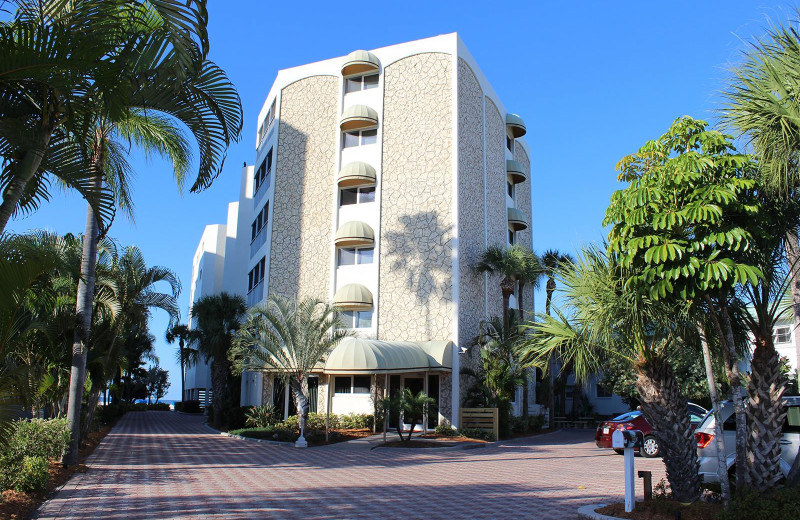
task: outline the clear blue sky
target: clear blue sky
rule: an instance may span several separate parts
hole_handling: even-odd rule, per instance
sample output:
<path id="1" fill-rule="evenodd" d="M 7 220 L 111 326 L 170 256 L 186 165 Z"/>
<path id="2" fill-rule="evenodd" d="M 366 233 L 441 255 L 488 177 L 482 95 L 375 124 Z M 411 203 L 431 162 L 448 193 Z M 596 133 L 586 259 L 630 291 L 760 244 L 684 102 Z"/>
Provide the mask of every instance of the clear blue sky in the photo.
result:
<path id="1" fill-rule="evenodd" d="M 613 165 L 622 157 L 663 132 L 676 117 L 686 115 L 713 120 L 729 65 L 738 61 L 747 41 L 763 33 L 767 19 L 786 20 L 794 11 L 790 3 L 741 1 L 605 2 L 437 2 L 433 1 L 377 2 L 350 6 L 341 2 L 273 2 L 261 0 L 210 1 L 211 59 L 225 69 L 237 87 L 243 102 L 245 127 L 241 141 L 230 148 L 224 171 L 211 188 L 200 194 L 178 194 L 167 163 L 132 158 L 139 174 L 135 182 L 135 223 L 120 217 L 109 233 L 124 244 L 138 244 L 150 265 L 163 265 L 176 271 L 184 284 L 182 312 L 187 315 L 192 257 L 205 224 L 225 222 L 227 203 L 238 198 L 240 168 L 243 162 L 253 163 L 257 114 L 278 70 L 347 54 L 354 49 L 370 49 L 458 31 L 507 108 L 520 114 L 526 122 L 532 158 L 534 248 L 539 252 L 551 247 L 570 252 L 603 236 L 602 217 L 612 191 L 618 188 Z M 75 196 L 57 193 L 52 202 L 33 215 L 13 222 L 8 228 L 16 233 L 44 227 L 62 233 L 83 233 L 85 204 Z M 167 398 L 180 398 L 180 378 L 173 351 L 163 338 L 168 318 L 157 312 L 151 320 L 151 332 L 156 336 L 161 365 L 170 369 L 172 386 Z"/>

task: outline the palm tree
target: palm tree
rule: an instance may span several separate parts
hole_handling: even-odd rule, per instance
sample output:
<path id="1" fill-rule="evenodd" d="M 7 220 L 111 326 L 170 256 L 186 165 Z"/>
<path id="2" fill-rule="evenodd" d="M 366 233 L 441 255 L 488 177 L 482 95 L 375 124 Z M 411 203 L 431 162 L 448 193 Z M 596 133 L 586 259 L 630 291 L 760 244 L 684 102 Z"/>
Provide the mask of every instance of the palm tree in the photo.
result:
<path id="1" fill-rule="evenodd" d="M 517 275 L 518 288 L 517 295 L 517 302 L 519 310 L 519 323 L 523 322 L 525 318 L 524 293 L 525 288 L 528 284 L 535 290 L 539 286 L 541 278 L 546 274 L 540 258 L 531 250 L 520 246 L 515 252 L 520 258 L 520 270 Z M 524 427 L 527 432 L 529 413 L 529 379 L 527 371 L 524 367 L 522 371 L 523 391 L 523 403 L 522 401 Z"/>
<path id="2" fill-rule="evenodd" d="M 592 246 L 583 252 L 575 263 L 558 273 L 563 284 L 565 308 L 555 311 L 555 316 L 539 315 L 540 319 L 529 326 L 534 335 L 524 338 L 526 353 L 525 360 L 537 366 L 546 366 L 555 355 L 573 367 L 576 379 L 584 380 L 601 368 L 601 360 L 606 356 L 614 356 L 630 364 L 637 376 L 637 388 L 645 416 L 653 426 L 662 449 L 669 482 L 675 498 L 681 502 L 691 502 L 699 498 L 700 488 L 696 450 L 685 398 L 678 385 L 669 361 L 671 352 L 680 347 L 679 337 L 690 324 L 685 309 L 677 309 L 649 299 L 624 283 L 626 273 L 617 256 Z"/>
<path id="3" fill-rule="evenodd" d="M 89 142 L 89 169 L 93 172 L 92 181 L 98 187 L 104 183 L 112 188 L 120 208 L 130 211 L 133 203 L 128 190 L 131 172 L 125 158 L 131 145 L 138 145 L 147 153 L 157 153 L 172 160 L 176 180 L 180 189 L 184 187 L 190 161 L 189 147 L 178 125 L 182 124 L 191 132 L 199 147 L 199 171 L 191 191 L 198 191 L 209 186 L 223 166 L 226 147 L 240 136 L 242 115 L 240 101 L 235 89 L 222 70 L 206 59 L 207 41 L 201 40 L 200 44 L 191 39 L 178 45 L 165 30 L 167 20 L 159 17 L 159 13 L 144 6 L 149 17 L 134 25 L 134 37 L 143 34 L 135 61 L 130 62 L 126 74 L 138 80 L 129 96 L 115 111 L 99 110 L 86 119 L 91 131 Z M 73 373 L 71 379 L 68 417 L 75 437 L 80 416 L 80 395 L 85 377 L 86 349 L 84 338 L 89 336 L 97 242 L 100 232 L 99 223 L 91 206 L 87 213 L 84 247 L 76 310 L 79 317 L 73 348 Z M 65 456 L 65 464 L 72 464 L 77 460 L 71 448 Z M 188 49 L 195 59 L 186 62 L 181 51 Z M 173 44 L 165 59 L 162 47 L 168 42 Z M 201 36 L 205 34 L 205 25 L 201 25 Z"/>
<path id="4" fill-rule="evenodd" d="M 192 319 L 196 319 L 196 326 L 192 330 L 192 342 L 199 355 L 204 357 L 206 362 L 211 361 L 213 423 L 218 427 L 223 426 L 225 410 L 232 405 L 231 392 L 231 362 L 229 358 L 233 344 L 234 336 L 241 326 L 247 310 L 244 297 L 223 292 L 218 294 L 203 296 L 191 307 Z"/>
<path id="5" fill-rule="evenodd" d="M 722 111 L 723 123 L 746 139 L 757 154 L 760 165 L 760 182 L 771 192 L 783 198 L 797 200 L 800 186 L 800 108 L 796 102 L 796 93 L 800 85 L 800 37 L 795 26 L 773 25 L 764 37 L 745 53 L 744 63 L 734 71 L 734 77 L 725 93 L 726 103 Z M 778 458 L 776 454 L 782 422 L 778 361 L 772 342 L 772 313 L 762 313 L 757 322 L 749 324 L 754 333 L 758 331 L 752 366 L 752 375 L 749 387 L 750 401 L 748 424 L 750 428 L 748 464 L 752 484 L 762 490 L 773 486 L 780 475 L 776 465 Z M 798 248 L 798 219 L 794 218 L 783 222 L 783 230 L 772 230 L 785 237 L 780 248 L 785 255 L 788 265 L 795 330 L 800 330 L 800 252 Z M 765 296 L 779 299 L 763 281 L 750 295 L 755 296 L 760 289 Z M 791 481 L 800 476 L 800 455 L 797 456 L 790 473 Z M 762 301 L 761 310 L 766 311 L 771 302 Z M 795 346 L 800 356 L 800 342 L 795 338 Z M 775 258 L 766 258 L 767 269 Z"/>
<path id="6" fill-rule="evenodd" d="M 171 344 L 177 341 L 179 349 L 178 352 L 178 358 L 181 370 L 181 400 L 185 400 L 185 366 L 192 364 L 189 352 L 190 349 L 186 349 L 186 345 L 190 337 L 190 330 L 188 326 L 184 324 L 176 324 L 167 330 L 165 337 L 167 342 Z"/>
<path id="7" fill-rule="evenodd" d="M 491 246 L 481 253 L 479 260 L 473 270 L 478 274 L 488 273 L 501 276 L 500 285 L 502 297 L 504 327 L 508 328 L 509 318 L 509 301 L 517 286 L 519 273 L 523 271 L 522 259 L 524 255 L 519 245 L 509 247 Z"/>
<path id="8" fill-rule="evenodd" d="M 541 260 L 542 267 L 547 278 L 546 287 L 545 315 L 550 316 L 553 295 L 556 289 L 556 279 L 559 268 L 566 268 L 574 262 L 573 257 L 566 253 L 562 253 L 554 249 L 549 249 L 542 255 Z M 557 359 L 552 358 L 546 371 L 549 378 L 549 393 L 548 397 L 549 417 L 549 428 L 553 429 L 555 418 L 555 371 Z M 560 387 L 565 389 L 566 379 L 570 371 L 567 366 L 562 364 L 561 370 L 559 373 Z M 561 403 L 565 402 L 565 393 L 562 393 Z"/>
<path id="9" fill-rule="evenodd" d="M 341 327 L 338 309 L 320 300 L 311 298 L 293 302 L 278 296 L 270 296 L 267 302 L 251 309 L 246 322 L 237 335 L 232 355 L 237 371 L 248 370 L 272 370 L 283 376 L 289 383 L 301 414 L 301 436 L 298 442 L 303 445 L 304 425 L 309 413 L 308 377 L 316 366 L 324 361 L 327 356 L 341 340 L 353 334 L 352 330 Z"/>

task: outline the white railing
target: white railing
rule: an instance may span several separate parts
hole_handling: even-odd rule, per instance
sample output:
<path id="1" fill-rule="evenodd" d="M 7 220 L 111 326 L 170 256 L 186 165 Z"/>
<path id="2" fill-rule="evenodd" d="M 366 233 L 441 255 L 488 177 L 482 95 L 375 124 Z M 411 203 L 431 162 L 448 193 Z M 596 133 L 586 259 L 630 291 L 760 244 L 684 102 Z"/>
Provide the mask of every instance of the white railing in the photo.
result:
<path id="1" fill-rule="evenodd" d="M 264 285 L 263 280 L 257 284 L 247 295 L 247 306 L 251 307 L 259 303 L 263 298 L 263 293 Z"/>
<path id="2" fill-rule="evenodd" d="M 252 258 L 259 249 L 263 246 L 266 241 L 266 234 L 267 236 L 266 228 L 266 224 L 257 234 L 256 237 L 251 241 L 250 248 L 250 257 Z"/>

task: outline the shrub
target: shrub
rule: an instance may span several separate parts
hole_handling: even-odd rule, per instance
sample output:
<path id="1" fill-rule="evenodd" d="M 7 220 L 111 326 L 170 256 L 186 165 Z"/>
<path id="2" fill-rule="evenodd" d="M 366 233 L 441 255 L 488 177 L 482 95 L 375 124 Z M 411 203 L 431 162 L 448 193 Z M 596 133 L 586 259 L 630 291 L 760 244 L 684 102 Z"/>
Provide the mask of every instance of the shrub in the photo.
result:
<path id="1" fill-rule="evenodd" d="M 374 418 L 373 415 L 367 414 L 358 414 L 352 413 L 350 414 L 338 416 L 338 421 L 341 429 L 371 429 L 373 426 L 373 422 Z"/>
<path id="2" fill-rule="evenodd" d="M 46 458 L 37 456 L 24 456 L 21 462 L 17 467 L 15 472 L 12 477 L 11 487 L 16 491 L 21 492 L 42 491 L 46 489 L 49 478 L 49 463 Z"/>
<path id="3" fill-rule="evenodd" d="M 15 421 L 12 425 L 12 431 L 7 444 L 2 450 L 6 458 L 19 464 L 25 456 L 38 457 L 47 460 L 60 458 L 70 441 L 70 433 L 67 419 L 34 419 Z"/>
<path id="4" fill-rule="evenodd" d="M 147 403 L 125 403 L 124 406 L 125 410 L 129 412 L 142 412 L 147 410 Z"/>
<path id="5" fill-rule="evenodd" d="M 228 431 L 231 434 L 249 438 L 271 440 L 286 442 L 294 442 L 299 436 L 297 432 L 293 430 L 288 430 L 279 425 L 272 425 L 272 426 L 260 428 L 249 428 L 239 429 Z"/>
<path id="6" fill-rule="evenodd" d="M 125 409 L 121 406 L 117 404 L 110 404 L 108 405 L 100 406 L 95 416 L 99 423 L 104 425 L 111 424 L 125 413 Z"/>
<path id="7" fill-rule="evenodd" d="M 186 413 L 202 413 L 202 411 L 199 400 L 187 400 L 189 401 L 175 402 L 175 410 L 180 411 Z"/>
<path id="8" fill-rule="evenodd" d="M 313 430 L 325 430 L 326 418 L 326 414 L 310 412 L 306 423 L 306 431 Z M 286 429 L 299 432 L 299 415 L 295 415 L 289 417 L 279 424 Z M 337 429 L 341 427 L 340 418 L 333 414 L 330 417 L 330 429 Z"/>
<path id="9" fill-rule="evenodd" d="M 455 429 L 450 425 L 446 423 L 442 423 L 435 427 L 434 432 L 439 435 L 452 437 L 458 435 Z"/>
<path id="10" fill-rule="evenodd" d="M 156 411 L 170 411 L 171 409 L 170 405 L 167 403 L 154 403 L 152 404 L 148 404 L 146 407 L 147 410 Z"/>
<path id="11" fill-rule="evenodd" d="M 795 486 L 776 490 L 763 495 L 751 490 L 737 491 L 727 510 L 720 514 L 719 520 L 771 520 L 781 518 L 800 518 L 800 487 Z"/>
<path id="12" fill-rule="evenodd" d="M 544 417 L 539 415 L 531 415 L 528 417 L 527 428 L 524 417 L 520 416 L 519 417 L 513 416 L 511 417 L 510 422 L 511 430 L 516 433 L 537 432 L 541 431 L 544 424 Z"/>
<path id="13" fill-rule="evenodd" d="M 481 429 L 473 428 L 462 428 L 458 430 L 460 436 L 468 438 L 479 439 L 490 441 L 497 440 L 492 432 L 488 432 Z"/>
<path id="14" fill-rule="evenodd" d="M 264 428 L 277 423 L 276 411 L 274 405 L 271 403 L 268 404 L 251 408 L 245 413 L 246 417 L 246 425 L 250 427 Z"/>
<path id="15" fill-rule="evenodd" d="M 529 429 L 536 433 L 540 432 L 544 425 L 545 419 L 543 415 L 534 415 L 529 417 Z"/>

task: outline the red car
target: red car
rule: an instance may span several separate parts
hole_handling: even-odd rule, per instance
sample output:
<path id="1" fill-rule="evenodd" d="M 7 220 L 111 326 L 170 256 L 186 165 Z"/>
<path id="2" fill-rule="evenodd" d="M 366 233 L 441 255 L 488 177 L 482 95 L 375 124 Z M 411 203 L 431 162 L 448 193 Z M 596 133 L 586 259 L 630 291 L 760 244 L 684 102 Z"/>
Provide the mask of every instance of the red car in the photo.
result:
<path id="1" fill-rule="evenodd" d="M 640 430 L 644 437 L 643 447 L 640 451 L 644 457 L 656 457 L 660 455 L 660 449 L 657 438 L 653 434 L 653 429 L 640 410 L 625 413 L 608 421 L 601 422 L 596 431 L 595 437 L 596 445 L 600 448 L 612 448 L 612 432 L 617 429 L 624 430 Z M 702 407 L 693 403 L 688 403 L 690 418 L 693 430 L 698 426 L 708 412 Z M 620 454 L 623 450 L 615 450 Z"/>

